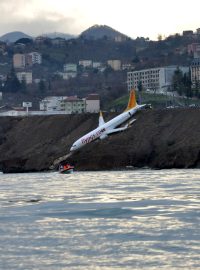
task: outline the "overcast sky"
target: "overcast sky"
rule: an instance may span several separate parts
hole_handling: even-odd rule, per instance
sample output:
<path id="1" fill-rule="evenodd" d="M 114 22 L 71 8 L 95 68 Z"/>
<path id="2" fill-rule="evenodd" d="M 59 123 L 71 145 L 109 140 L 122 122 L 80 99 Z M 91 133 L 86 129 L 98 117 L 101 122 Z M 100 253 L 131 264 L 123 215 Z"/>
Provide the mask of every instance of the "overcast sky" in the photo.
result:
<path id="1" fill-rule="evenodd" d="M 149 37 L 156 40 L 159 33 L 165 36 L 176 33 L 182 33 L 183 30 L 195 30 L 200 27 L 200 0 L 151 0 L 62 0 L 0 0 L 1 21 L 0 24 L 0 35 L 13 31 L 21 31 L 34 36 L 49 32 L 61 32 L 78 35 L 89 27 L 95 24 L 107 25 L 133 38 L 138 36 Z"/>

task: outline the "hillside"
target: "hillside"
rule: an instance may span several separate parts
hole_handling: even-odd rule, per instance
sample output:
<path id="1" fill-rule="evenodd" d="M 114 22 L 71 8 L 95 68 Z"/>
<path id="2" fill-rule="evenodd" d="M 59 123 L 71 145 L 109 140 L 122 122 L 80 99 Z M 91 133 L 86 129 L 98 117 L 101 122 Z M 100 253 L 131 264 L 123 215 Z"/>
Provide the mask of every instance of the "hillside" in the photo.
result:
<path id="1" fill-rule="evenodd" d="M 53 33 L 48 33 L 42 34 L 45 36 L 52 39 L 57 38 L 62 38 L 67 40 L 69 39 L 76 38 L 76 36 L 74 35 L 69 34 L 65 33 L 57 32 L 51 32 Z"/>
<path id="2" fill-rule="evenodd" d="M 7 33 L 0 37 L 0 41 L 7 42 L 15 42 L 19 39 L 23 38 L 27 38 L 32 39 L 32 37 L 22 32 L 18 31 L 14 31 L 14 32 Z"/>
<path id="3" fill-rule="evenodd" d="M 136 120 L 131 128 L 122 133 L 116 134 L 102 141 L 97 141 L 87 145 L 68 159 L 73 164 L 74 164 L 77 170 L 93 170 L 116 169 L 124 169 L 128 166 L 157 168 L 161 169 L 168 168 L 200 168 L 200 139 L 199 135 L 200 131 L 200 109 L 188 109 L 154 110 L 144 110 L 135 115 Z M 38 171 L 47 170 L 56 158 L 67 154 L 73 142 L 79 137 L 97 126 L 98 120 L 98 115 L 91 115 L 78 115 L 19 118 L 0 118 L 0 170 L 7 172 L 13 172 Z M 105 115 L 106 121 L 114 115 Z"/>
<path id="4" fill-rule="evenodd" d="M 125 39 L 129 38 L 127 36 L 112 28 L 108 26 L 104 25 L 95 25 L 91 27 L 82 32 L 80 35 L 81 36 L 87 39 L 91 39 L 95 40 L 105 38 L 110 39 L 114 39 L 118 37 L 120 37 Z"/>

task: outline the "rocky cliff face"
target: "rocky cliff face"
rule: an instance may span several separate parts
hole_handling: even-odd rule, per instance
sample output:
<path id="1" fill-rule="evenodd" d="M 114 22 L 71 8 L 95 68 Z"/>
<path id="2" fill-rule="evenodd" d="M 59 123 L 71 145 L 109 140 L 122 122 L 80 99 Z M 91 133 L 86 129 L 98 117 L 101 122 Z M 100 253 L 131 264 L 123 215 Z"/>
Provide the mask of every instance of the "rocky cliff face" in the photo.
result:
<path id="1" fill-rule="evenodd" d="M 128 166 L 138 167 L 163 168 L 193 168 L 200 167 L 200 109 L 173 109 L 171 110 L 147 110 L 141 111 L 134 116 L 138 120 L 133 123 L 132 127 L 125 131 L 111 136 L 104 140 L 91 143 L 74 153 L 68 160 L 79 170 L 125 169 Z M 55 159 L 68 153 L 73 142 L 80 137 L 97 126 L 98 122 L 98 115 L 92 115 L 44 116 L 17 118 L 0 118 L 0 170 L 7 172 L 24 172 L 48 170 Z M 108 115 L 105 117 L 105 121 L 114 116 Z"/>

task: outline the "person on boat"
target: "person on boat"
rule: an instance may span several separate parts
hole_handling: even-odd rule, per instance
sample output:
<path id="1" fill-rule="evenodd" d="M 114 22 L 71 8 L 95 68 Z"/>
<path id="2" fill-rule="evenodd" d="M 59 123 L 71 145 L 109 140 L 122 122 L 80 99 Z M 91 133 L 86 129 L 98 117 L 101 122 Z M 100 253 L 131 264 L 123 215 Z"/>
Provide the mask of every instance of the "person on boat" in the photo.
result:
<path id="1" fill-rule="evenodd" d="M 61 163 L 59 166 L 59 170 L 63 170 L 63 165 Z"/>
<path id="2" fill-rule="evenodd" d="M 63 167 L 64 171 L 65 170 L 69 168 L 69 164 L 65 164 Z"/>

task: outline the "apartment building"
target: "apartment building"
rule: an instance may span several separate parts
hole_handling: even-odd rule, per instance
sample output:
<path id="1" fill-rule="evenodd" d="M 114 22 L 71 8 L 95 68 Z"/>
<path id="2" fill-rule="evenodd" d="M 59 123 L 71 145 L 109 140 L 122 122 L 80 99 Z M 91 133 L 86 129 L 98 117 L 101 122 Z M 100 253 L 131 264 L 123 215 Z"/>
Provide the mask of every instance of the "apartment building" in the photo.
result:
<path id="1" fill-rule="evenodd" d="M 25 68 L 26 63 L 26 59 L 25 54 L 14 54 L 13 57 L 13 64 L 14 68 Z"/>
<path id="2" fill-rule="evenodd" d="M 14 68 L 24 68 L 28 66 L 31 66 L 35 64 L 41 64 L 42 62 L 42 57 L 40 53 L 34 52 L 30 52 L 32 53 L 24 54 L 14 54 L 13 59 L 13 64 Z"/>
<path id="3" fill-rule="evenodd" d="M 170 87 L 172 83 L 172 78 L 177 67 L 175 66 L 168 66 L 164 67 L 154 68 L 149 69 L 127 72 L 127 81 L 128 91 L 129 91 L 133 88 L 137 90 L 138 90 L 138 85 L 141 84 L 144 90 L 150 89 L 159 92 L 163 92 L 167 91 Z M 180 66 L 179 69 L 184 73 L 190 72 L 189 71 L 189 67 Z"/>
<path id="4" fill-rule="evenodd" d="M 40 53 L 36 52 L 32 52 L 28 54 L 31 58 L 32 62 L 32 64 L 42 64 L 42 57 Z"/>
<path id="5" fill-rule="evenodd" d="M 190 67 L 191 72 L 191 76 L 192 86 L 195 87 L 197 82 L 199 85 L 200 81 L 200 58 L 197 58 L 193 60 Z"/>
<path id="6" fill-rule="evenodd" d="M 20 82 L 25 81 L 26 84 L 32 84 L 32 72 L 17 72 L 16 75 L 18 79 Z"/>

